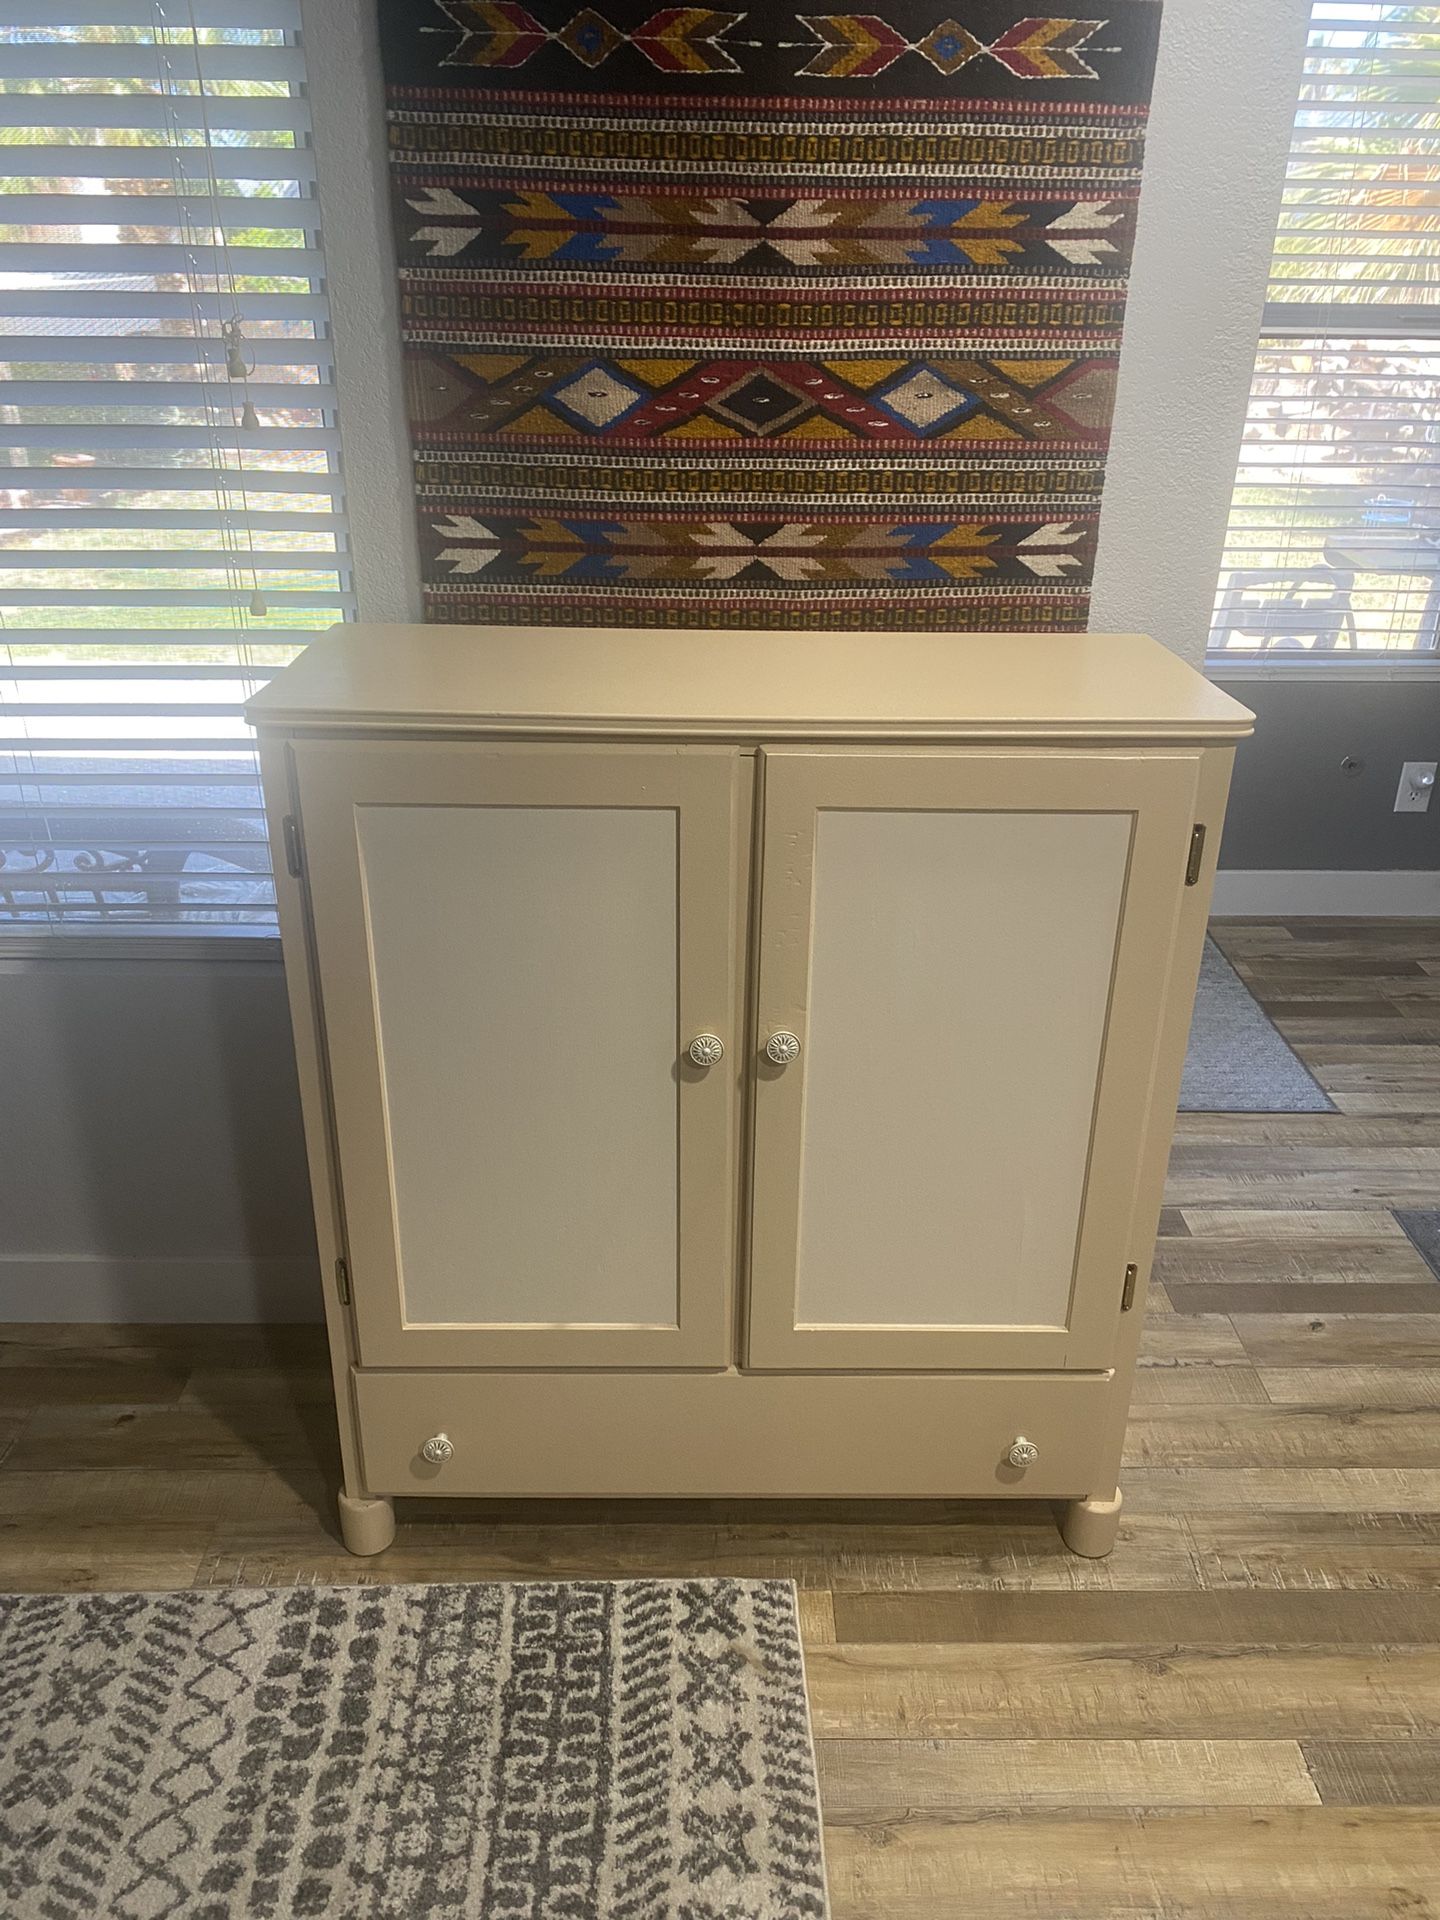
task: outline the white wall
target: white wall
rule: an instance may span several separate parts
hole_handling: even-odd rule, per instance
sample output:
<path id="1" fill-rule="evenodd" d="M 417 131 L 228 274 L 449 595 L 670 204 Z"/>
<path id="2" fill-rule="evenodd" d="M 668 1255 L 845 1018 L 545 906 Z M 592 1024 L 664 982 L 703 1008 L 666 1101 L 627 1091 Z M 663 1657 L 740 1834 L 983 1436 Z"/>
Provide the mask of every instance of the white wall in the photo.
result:
<path id="1" fill-rule="evenodd" d="M 1142 187 L 1139 226 L 1126 319 L 1117 405 L 1106 475 L 1090 624 L 1095 631 L 1146 631 L 1198 666 L 1203 658 L 1249 390 L 1310 7 L 1301 0 L 1166 0 Z"/>
<path id="2" fill-rule="evenodd" d="M 414 498 L 403 387 L 398 288 L 390 226 L 384 99 L 375 0 L 302 0 L 301 10 L 333 337 L 347 507 L 359 618 L 377 622 L 421 619 L 420 563 L 414 529 Z"/>

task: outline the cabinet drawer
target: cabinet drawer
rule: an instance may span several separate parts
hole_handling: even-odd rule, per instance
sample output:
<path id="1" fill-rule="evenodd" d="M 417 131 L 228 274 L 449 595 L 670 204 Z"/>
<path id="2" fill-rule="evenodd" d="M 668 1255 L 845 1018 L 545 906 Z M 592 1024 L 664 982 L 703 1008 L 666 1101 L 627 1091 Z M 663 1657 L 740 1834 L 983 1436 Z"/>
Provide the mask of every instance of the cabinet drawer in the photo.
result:
<path id="1" fill-rule="evenodd" d="M 367 1488 L 374 1494 L 432 1495 L 939 1498 L 1083 1497 L 1092 1493 L 1114 1382 L 1112 1374 L 798 1375 L 736 1373 L 501 1373 L 356 1369 L 353 1375 Z M 1022 1434 L 1039 1452 L 1024 1470 L 1010 1466 L 1005 1455 Z M 426 1439 L 443 1434 L 453 1450 L 437 1464 L 421 1455 Z"/>

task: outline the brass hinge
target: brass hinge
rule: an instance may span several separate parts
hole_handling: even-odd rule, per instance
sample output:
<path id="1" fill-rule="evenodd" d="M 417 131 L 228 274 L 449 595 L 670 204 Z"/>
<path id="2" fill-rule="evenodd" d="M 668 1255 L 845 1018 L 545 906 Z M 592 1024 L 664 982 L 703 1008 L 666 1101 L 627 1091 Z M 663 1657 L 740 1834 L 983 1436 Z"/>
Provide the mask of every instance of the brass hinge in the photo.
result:
<path id="1" fill-rule="evenodd" d="M 341 1304 L 348 1306 L 351 1302 L 351 1288 L 349 1270 L 346 1260 L 342 1257 L 335 1260 L 335 1276 L 337 1292 Z"/>
<path id="2" fill-rule="evenodd" d="M 1138 1276 L 1138 1266 L 1132 1263 L 1126 1265 L 1121 1300 L 1121 1312 L 1128 1312 L 1133 1308 Z"/>
<path id="3" fill-rule="evenodd" d="M 294 877 L 299 878 L 302 873 L 302 859 L 298 825 L 295 817 L 286 815 L 282 822 L 282 833 L 287 870 Z"/>
<path id="4" fill-rule="evenodd" d="M 1193 886 L 1197 884 L 1200 876 L 1206 838 L 1206 828 L 1204 824 L 1196 824 L 1192 830 L 1185 873 L 1185 886 Z"/>

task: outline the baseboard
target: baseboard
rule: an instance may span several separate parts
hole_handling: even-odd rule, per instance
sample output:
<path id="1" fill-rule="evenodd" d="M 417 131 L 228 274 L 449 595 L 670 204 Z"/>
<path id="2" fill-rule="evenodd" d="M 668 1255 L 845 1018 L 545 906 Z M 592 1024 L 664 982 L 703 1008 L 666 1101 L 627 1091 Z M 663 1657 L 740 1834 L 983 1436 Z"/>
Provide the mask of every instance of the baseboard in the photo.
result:
<path id="1" fill-rule="evenodd" d="M 202 1257 L 149 1259 L 94 1256 L 0 1256 L 0 1322 L 117 1323 L 260 1323 L 316 1321 L 323 1313 L 316 1262 L 305 1258 Z"/>
<path id="2" fill-rule="evenodd" d="M 1264 917 L 1281 915 L 1300 917 L 1426 918 L 1440 916 L 1440 872 L 1414 871 L 1278 870 L 1220 870 L 1216 876 L 1212 910 L 1218 916 Z"/>

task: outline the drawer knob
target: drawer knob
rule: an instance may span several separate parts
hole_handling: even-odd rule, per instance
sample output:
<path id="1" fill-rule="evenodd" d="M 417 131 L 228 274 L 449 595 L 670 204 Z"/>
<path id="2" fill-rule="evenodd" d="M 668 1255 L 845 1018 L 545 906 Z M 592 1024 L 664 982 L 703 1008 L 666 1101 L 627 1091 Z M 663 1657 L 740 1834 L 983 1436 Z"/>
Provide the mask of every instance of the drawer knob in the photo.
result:
<path id="1" fill-rule="evenodd" d="M 696 1036 L 689 1044 L 688 1055 L 692 1063 L 699 1068 L 709 1068 L 719 1063 L 724 1057 L 724 1043 L 717 1034 L 706 1032 Z"/>
<path id="2" fill-rule="evenodd" d="M 801 1049 L 800 1039 L 793 1033 L 787 1030 L 779 1030 L 771 1035 L 766 1043 L 765 1050 L 768 1059 L 777 1066 L 784 1066 L 792 1062 L 799 1056 Z"/>
<path id="3" fill-rule="evenodd" d="M 440 1431 L 425 1441 L 420 1450 L 423 1459 L 432 1464 L 440 1464 L 451 1458 L 454 1452 L 454 1445 L 446 1433 Z"/>
<path id="4" fill-rule="evenodd" d="M 1016 1437 L 1009 1449 L 1006 1457 L 1009 1464 L 1022 1469 L 1033 1465 L 1039 1458 L 1039 1447 L 1022 1435 Z"/>

